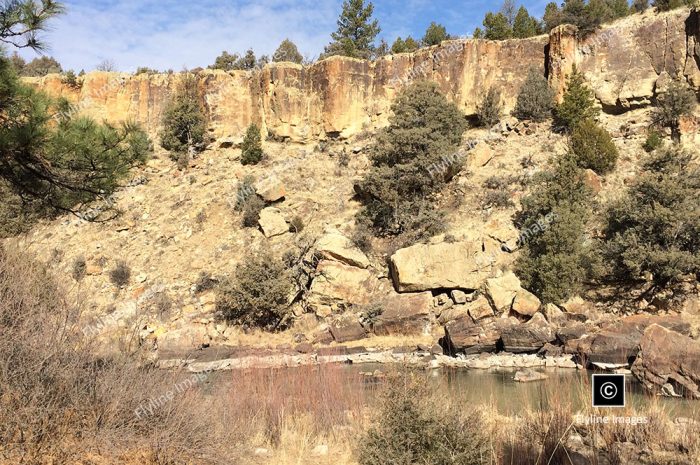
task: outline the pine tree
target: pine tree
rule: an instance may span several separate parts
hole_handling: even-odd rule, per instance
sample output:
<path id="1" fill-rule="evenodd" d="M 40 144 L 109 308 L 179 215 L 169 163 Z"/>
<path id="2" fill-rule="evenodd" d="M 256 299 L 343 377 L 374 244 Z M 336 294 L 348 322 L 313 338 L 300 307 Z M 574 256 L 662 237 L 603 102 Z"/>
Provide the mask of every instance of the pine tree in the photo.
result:
<path id="1" fill-rule="evenodd" d="M 555 122 L 560 128 L 571 130 L 580 122 L 587 119 L 594 119 L 599 115 L 599 110 L 595 105 L 595 100 L 593 91 L 587 87 L 583 74 L 574 66 L 571 74 L 567 79 L 567 84 L 562 103 L 557 106 L 555 113 Z"/>
<path id="2" fill-rule="evenodd" d="M 592 170 L 599 174 L 605 174 L 614 170 L 619 154 L 610 134 L 604 129 L 591 120 L 583 120 L 575 126 L 571 135 L 570 144 L 570 148 L 575 159 L 579 167 Z"/>
<path id="3" fill-rule="evenodd" d="M 372 57 L 374 50 L 374 42 L 381 29 L 377 20 L 372 20 L 374 6 L 370 1 L 365 7 L 364 0 L 345 0 L 343 4 L 343 10 L 337 22 L 338 28 L 332 35 L 333 42 L 326 47 L 324 52 L 323 57 L 338 55 L 364 59 L 368 59 Z"/>
<path id="4" fill-rule="evenodd" d="M 538 23 L 536 19 L 530 16 L 526 8 L 521 5 L 516 15 L 513 26 L 513 34 L 515 38 L 528 38 L 537 35 L 538 31 Z"/>
<path id="5" fill-rule="evenodd" d="M 227 51 L 223 51 L 215 60 L 214 64 L 209 66 L 210 69 L 216 69 L 226 71 L 231 71 L 237 69 L 237 64 L 241 57 L 237 54 L 231 54 Z"/>
<path id="6" fill-rule="evenodd" d="M 176 160 L 183 154 L 188 154 L 190 150 L 201 150 L 204 141 L 205 127 L 206 120 L 203 109 L 199 100 L 197 80 L 195 76 L 184 72 L 178 85 L 163 114 L 163 127 L 160 133 L 161 145 L 164 149 L 172 152 L 171 157 Z"/>
<path id="7" fill-rule="evenodd" d="M 672 132 L 673 140 L 680 141 L 680 121 L 682 117 L 692 114 L 697 104 L 697 98 L 694 91 L 687 85 L 678 81 L 673 81 L 665 92 L 660 95 L 657 100 L 657 105 L 654 110 L 653 117 L 656 124 L 670 128 Z"/>
<path id="8" fill-rule="evenodd" d="M 546 32 L 549 32 L 556 27 L 564 23 L 563 13 L 559 7 L 556 2 L 551 2 L 546 5 L 544 14 L 543 19 L 545 26 Z"/>
<path id="9" fill-rule="evenodd" d="M 52 98 L 21 83 L 8 59 L 0 54 L 0 106 L 3 116 L 0 128 L 0 180 L 4 181 L 2 190 L 22 199 L 25 205 L 39 204 L 42 213 L 68 212 L 83 214 L 92 201 L 105 200 L 117 189 L 132 167 L 143 162 L 151 149 L 147 136 L 138 126 L 128 123 L 117 125 L 99 124 L 88 118 L 77 116 L 66 100 Z M 17 47 L 27 47 L 39 50 L 45 45 L 37 40 L 37 33 L 45 29 L 47 21 L 64 11 L 59 3 L 50 1 L 36 2 L 27 0 L 0 3 L 0 42 Z M 101 211 L 110 212 L 109 205 L 104 204 Z M 95 219 L 90 216 L 82 216 L 86 219 Z"/>
<path id="10" fill-rule="evenodd" d="M 273 54 L 272 59 L 273 62 L 291 62 L 301 64 L 303 60 L 303 56 L 299 51 L 296 45 L 289 39 L 284 39 Z"/>
<path id="11" fill-rule="evenodd" d="M 39 77 L 54 73 L 58 74 L 63 72 L 62 67 L 58 61 L 51 57 L 43 56 L 34 59 L 26 64 L 22 69 L 21 75 L 31 77 Z"/>
<path id="12" fill-rule="evenodd" d="M 410 36 L 409 36 L 404 40 L 399 36 L 394 43 L 391 48 L 391 52 L 395 54 L 400 53 L 410 53 L 416 51 L 419 47 L 419 43 Z"/>
<path id="13" fill-rule="evenodd" d="M 484 30 L 484 38 L 490 40 L 503 40 L 512 38 L 513 32 L 506 16 L 502 13 L 495 14 L 490 12 L 488 12 L 483 22 Z"/>
<path id="14" fill-rule="evenodd" d="M 521 254 L 516 263 L 515 270 L 525 287 L 537 295 L 543 302 L 560 303 L 577 293 L 586 277 L 590 274 L 591 253 L 586 244 L 585 228 L 590 214 L 590 192 L 585 184 L 582 172 L 571 155 L 565 155 L 557 158 L 551 168 L 535 178 L 535 185 L 531 194 L 522 200 L 523 209 L 518 215 L 516 221 L 522 232 L 521 237 L 527 238 L 521 245 Z"/>
<path id="15" fill-rule="evenodd" d="M 548 83 L 542 72 L 533 67 L 529 69 L 527 78 L 520 89 L 514 111 L 514 115 L 520 119 L 530 119 L 536 121 L 543 121 L 551 116 L 554 105 L 554 91 L 550 88 Z"/>
<path id="16" fill-rule="evenodd" d="M 428 27 L 424 36 L 421 42 L 423 46 L 430 46 L 439 45 L 443 41 L 448 40 L 450 37 L 446 30 L 447 29 L 443 26 L 432 21 L 429 27 Z"/>
<path id="17" fill-rule="evenodd" d="M 482 29 L 478 27 L 474 30 L 473 34 L 473 38 L 476 39 L 480 39 L 484 38 L 484 33 Z"/>
<path id="18" fill-rule="evenodd" d="M 244 165 L 254 165 L 260 162 L 263 156 L 263 152 L 261 142 L 261 136 L 259 127 L 256 124 L 252 123 L 248 128 L 241 146 L 242 151 L 241 158 L 241 163 Z"/>

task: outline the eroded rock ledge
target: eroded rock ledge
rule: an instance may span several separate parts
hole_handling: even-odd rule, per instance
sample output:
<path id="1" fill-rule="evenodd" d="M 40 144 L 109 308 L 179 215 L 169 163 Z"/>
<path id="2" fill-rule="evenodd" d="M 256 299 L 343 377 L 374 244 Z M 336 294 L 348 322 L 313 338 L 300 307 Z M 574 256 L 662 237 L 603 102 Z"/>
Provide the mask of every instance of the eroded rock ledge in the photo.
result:
<path id="1" fill-rule="evenodd" d="M 528 67 L 533 66 L 545 73 L 560 95 L 567 75 L 575 64 L 584 72 L 604 110 L 617 113 L 648 104 L 670 78 L 682 78 L 700 89 L 700 27 L 697 12 L 681 9 L 662 14 L 633 15 L 605 27 L 583 41 L 576 40 L 575 29 L 569 26 L 558 27 L 548 36 L 498 42 L 472 39 L 450 41 L 412 53 L 392 55 L 373 62 L 339 57 L 330 58 L 306 67 L 289 63 L 274 63 L 257 72 L 227 72 L 207 70 L 200 72 L 200 92 L 210 118 L 212 134 L 218 138 L 239 138 L 251 122 L 259 123 L 272 137 L 302 142 L 328 137 L 346 137 L 386 125 L 391 102 L 398 91 L 412 80 L 426 78 L 437 82 L 445 94 L 469 115 L 474 114 L 478 103 L 488 88 L 494 86 L 501 90 L 506 111 L 512 110 Z M 84 113 L 113 122 L 131 119 L 141 123 L 154 135 L 158 130 L 164 105 L 179 79 L 177 74 L 140 75 L 94 72 L 85 76 L 81 87 L 73 88 L 63 83 L 59 74 L 27 80 L 55 95 L 67 96 Z"/>

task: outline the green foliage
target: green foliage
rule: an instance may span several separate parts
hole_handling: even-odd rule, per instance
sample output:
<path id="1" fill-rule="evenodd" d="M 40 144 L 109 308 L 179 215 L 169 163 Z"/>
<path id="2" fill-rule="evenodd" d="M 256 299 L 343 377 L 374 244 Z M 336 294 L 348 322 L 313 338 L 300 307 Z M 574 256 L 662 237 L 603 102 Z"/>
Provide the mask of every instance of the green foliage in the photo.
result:
<path id="1" fill-rule="evenodd" d="M 290 39 L 284 39 L 280 44 L 277 49 L 274 53 L 272 57 L 272 62 L 291 62 L 299 64 L 303 63 L 303 56 L 299 51 L 296 45 Z"/>
<path id="2" fill-rule="evenodd" d="M 644 280 L 646 274 L 650 274 L 653 282 L 661 286 L 674 283 L 685 275 L 691 274 L 698 278 L 700 271 L 700 170 L 690 155 L 675 146 L 652 153 L 644 164 L 642 173 L 636 177 L 626 194 L 608 209 L 604 243 L 602 248 L 604 257 L 611 264 L 610 277 L 620 282 L 634 282 Z"/>
<path id="3" fill-rule="evenodd" d="M 131 277 L 131 270 L 129 266 L 123 261 L 119 261 L 115 266 L 109 273 L 110 279 L 113 285 L 120 288 L 125 286 L 129 284 Z"/>
<path id="4" fill-rule="evenodd" d="M 45 49 L 45 44 L 39 39 L 39 33 L 46 30 L 48 21 L 61 14 L 65 11 L 63 4 L 53 0 L 44 0 L 40 1 L 30 0 L 13 0 L 0 3 L 0 43 L 18 48 L 29 48 L 39 51 Z"/>
<path id="5" fill-rule="evenodd" d="M 675 140 L 680 140 L 680 119 L 684 116 L 691 115 L 697 104 L 697 98 L 694 91 L 686 84 L 678 81 L 673 81 L 668 87 L 665 93 L 661 94 L 657 100 L 657 105 L 654 111 L 653 118 L 655 123 L 663 127 L 669 127 L 672 131 L 673 136 Z"/>
<path id="6" fill-rule="evenodd" d="M 209 66 L 209 69 L 216 69 L 225 71 L 242 70 L 252 70 L 259 64 L 253 49 L 248 49 L 243 57 L 237 53 L 231 54 L 224 50 L 215 60 L 214 64 Z"/>
<path id="7" fill-rule="evenodd" d="M 550 117 L 555 104 L 554 93 L 543 74 L 532 66 L 528 71 L 528 75 L 519 92 L 514 112 L 515 116 L 520 119 L 530 119 L 536 121 L 543 121 Z"/>
<path id="8" fill-rule="evenodd" d="M 591 255 L 585 243 L 585 229 L 590 213 L 589 209 L 590 193 L 584 181 L 583 175 L 572 156 L 568 155 L 556 159 L 552 168 L 536 177 L 532 193 L 522 200 L 523 211 L 518 214 L 516 222 L 521 232 L 521 254 L 516 263 L 515 270 L 526 288 L 532 291 L 544 302 L 559 303 L 578 292 L 583 281 L 591 272 Z"/>
<path id="9" fill-rule="evenodd" d="M 492 87 L 488 91 L 477 108 L 477 121 L 480 126 L 490 128 L 497 124 L 500 120 L 502 112 L 501 93 Z"/>
<path id="10" fill-rule="evenodd" d="M 290 301 L 294 287 L 290 271 L 281 259 L 272 255 L 266 250 L 247 255 L 237 266 L 234 275 L 223 280 L 219 285 L 216 291 L 216 309 L 221 317 L 234 324 L 273 330 L 279 329 L 290 314 Z"/>
<path id="11" fill-rule="evenodd" d="M 484 37 L 484 33 L 482 29 L 478 27 L 474 30 L 473 34 L 473 38 L 476 39 L 483 39 Z"/>
<path id="12" fill-rule="evenodd" d="M 203 149 L 205 130 L 205 119 L 204 112 L 199 100 L 197 79 L 193 74 L 184 73 L 175 93 L 171 98 L 164 112 L 162 121 L 163 127 L 160 133 L 161 145 L 164 149 L 171 151 L 174 159 L 178 159 L 181 153 L 187 153 L 191 150 L 199 150 Z"/>
<path id="13" fill-rule="evenodd" d="M 583 74 L 574 66 L 571 74 L 567 79 L 567 83 L 562 103 L 556 107 L 555 114 L 555 124 L 563 129 L 572 130 L 579 123 L 584 120 L 589 119 L 593 120 L 598 116 L 599 111 L 595 104 L 594 94 L 592 90 L 587 87 Z"/>
<path id="14" fill-rule="evenodd" d="M 604 174 L 614 170 L 619 154 L 610 134 L 604 129 L 591 120 L 585 120 L 576 125 L 571 135 L 570 146 L 572 152 L 579 167 L 586 169 L 591 169 L 599 174 Z"/>
<path id="15" fill-rule="evenodd" d="M 242 151 L 241 158 L 241 163 L 244 165 L 254 165 L 260 162 L 263 156 L 263 151 L 261 143 L 261 137 L 260 130 L 256 124 L 252 123 L 248 128 L 241 146 Z"/>
<path id="16" fill-rule="evenodd" d="M 6 58 L 0 58 L 0 105 L 5 113 L 6 119 L 0 130 L 0 177 L 7 181 L 13 191 L 25 199 L 41 200 L 43 204 L 53 210 L 77 212 L 76 205 L 83 205 L 97 199 L 106 199 L 116 188 L 132 167 L 143 162 L 151 148 L 147 137 L 135 124 L 124 124 L 120 126 L 100 125 L 85 117 L 75 117 L 71 108 L 65 101 L 55 100 L 20 83 Z"/>
<path id="17" fill-rule="evenodd" d="M 529 13 L 525 7 L 521 6 L 516 14 L 513 25 L 513 34 L 515 38 L 526 38 L 534 36 L 539 33 L 539 22 L 533 17 Z"/>
<path id="18" fill-rule="evenodd" d="M 17 52 L 13 52 L 13 53 L 9 58 L 10 63 L 14 68 L 16 73 L 21 76 L 23 73 L 24 67 L 26 66 L 26 62 Z"/>
<path id="19" fill-rule="evenodd" d="M 74 71 L 70 70 L 63 75 L 62 82 L 66 85 L 73 88 L 78 88 L 80 87 L 80 83 L 78 80 L 76 75 L 75 75 Z"/>
<path id="20" fill-rule="evenodd" d="M 364 59 L 370 59 L 374 54 L 374 41 L 381 29 L 377 20 L 372 20 L 374 5 L 370 2 L 365 6 L 364 0 L 344 0 L 343 5 L 343 10 L 337 22 L 338 28 L 332 35 L 333 42 L 325 48 L 322 58 L 338 55 Z"/>
<path id="21" fill-rule="evenodd" d="M 148 74 L 148 75 L 155 74 L 159 74 L 159 71 L 155 69 L 147 67 L 138 67 L 135 73 L 135 75 Z"/>
<path id="22" fill-rule="evenodd" d="M 433 206 L 430 196 L 439 190 L 460 168 L 459 160 L 454 157 L 467 124 L 464 116 L 454 104 L 448 102 L 434 83 L 422 81 L 413 84 L 402 91 L 393 103 L 389 126 L 378 134 L 372 155 L 373 166 L 356 188 L 364 204 L 357 222 L 368 225 L 378 236 L 401 236 L 407 243 L 440 232 L 442 226 L 441 213 Z"/>
<path id="23" fill-rule="evenodd" d="M 654 0 L 653 5 L 658 11 L 668 11 L 682 7 L 687 6 L 695 6 L 695 2 L 692 0 Z"/>
<path id="24" fill-rule="evenodd" d="M 432 22 L 428 28 L 421 42 L 423 46 L 430 46 L 439 45 L 443 41 L 448 40 L 450 36 L 443 25 Z"/>
<path id="25" fill-rule="evenodd" d="M 484 38 L 490 40 L 505 40 L 513 37 L 513 33 L 512 28 L 506 16 L 502 13 L 494 13 L 491 12 L 487 13 L 483 22 L 484 30 Z"/>
<path id="26" fill-rule="evenodd" d="M 421 46 L 418 42 L 409 35 L 405 40 L 400 37 L 397 38 L 391 47 L 391 51 L 393 54 L 404 53 L 408 53 L 416 51 Z"/>
<path id="27" fill-rule="evenodd" d="M 58 73 L 62 73 L 63 71 L 62 67 L 58 61 L 51 57 L 46 56 L 42 56 L 34 59 L 28 63 L 22 68 L 21 73 L 22 76 L 33 77 L 40 77 L 48 75 L 46 74 Z"/>
<path id="28" fill-rule="evenodd" d="M 663 138 L 660 132 L 652 128 L 648 132 L 647 138 L 643 145 L 643 149 L 648 153 L 652 152 L 663 146 Z"/>
<path id="29" fill-rule="evenodd" d="M 390 383 L 391 387 L 382 397 L 380 407 L 374 423 L 360 439 L 357 454 L 359 465 L 411 465 L 418 464 L 445 465 L 485 465 L 491 463 L 490 439 L 488 429 L 481 415 L 470 409 L 444 409 L 437 406 L 429 396 L 424 382 L 412 377 L 407 379 L 399 379 L 397 383 Z"/>
<path id="30" fill-rule="evenodd" d="M 546 5 L 545 10 L 543 17 L 543 21 L 545 26 L 545 31 L 550 31 L 554 28 L 564 23 L 564 17 L 563 13 L 557 3 L 551 2 Z"/>

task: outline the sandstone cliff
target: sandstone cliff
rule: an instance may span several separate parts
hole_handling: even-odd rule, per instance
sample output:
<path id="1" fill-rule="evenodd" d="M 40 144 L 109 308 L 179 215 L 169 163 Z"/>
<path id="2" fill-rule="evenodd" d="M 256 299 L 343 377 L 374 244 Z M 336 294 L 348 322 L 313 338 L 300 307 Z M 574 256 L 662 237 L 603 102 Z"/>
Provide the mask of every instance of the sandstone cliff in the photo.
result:
<path id="1" fill-rule="evenodd" d="M 211 120 L 213 136 L 238 138 L 252 121 L 260 124 L 271 136 L 301 142 L 327 137 L 346 137 L 386 125 L 391 102 L 398 91 L 413 80 L 425 78 L 438 82 L 443 91 L 468 114 L 473 114 L 485 91 L 492 85 L 501 90 L 506 111 L 511 111 L 528 67 L 534 66 L 548 75 L 551 83 L 561 95 L 566 76 L 575 63 L 585 74 L 605 111 L 615 114 L 647 104 L 671 77 L 685 79 L 696 88 L 700 88 L 700 27 L 697 13 L 683 9 L 663 14 L 634 15 L 607 26 L 584 40 L 577 40 L 574 29 L 567 25 L 556 29 L 548 36 L 498 42 L 482 40 L 455 40 L 411 53 L 388 56 L 373 62 L 335 57 L 304 67 L 289 63 L 274 63 L 257 72 L 227 72 L 206 70 L 199 73 L 201 94 Z M 66 96 L 84 113 L 113 122 L 130 119 L 140 122 L 153 134 L 157 131 L 163 109 L 178 79 L 177 74 L 139 75 L 95 72 L 86 75 L 80 88 L 72 88 L 62 83 L 60 75 L 28 80 L 53 94 Z"/>

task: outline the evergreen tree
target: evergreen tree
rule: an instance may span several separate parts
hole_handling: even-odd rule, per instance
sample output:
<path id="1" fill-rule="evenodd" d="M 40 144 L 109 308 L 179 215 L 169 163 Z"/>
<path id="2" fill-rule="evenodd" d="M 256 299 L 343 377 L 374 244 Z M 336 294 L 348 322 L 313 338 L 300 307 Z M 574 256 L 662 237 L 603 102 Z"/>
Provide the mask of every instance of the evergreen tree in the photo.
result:
<path id="1" fill-rule="evenodd" d="M 26 65 L 26 61 L 20 56 L 19 56 L 17 52 L 13 52 L 13 53 L 9 58 L 10 63 L 14 68 L 16 73 L 21 76 L 23 72 Z"/>
<path id="2" fill-rule="evenodd" d="M 216 69 L 225 71 L 229 71 L 233 70 L 238 69 L 237 67 L 241 57 L 237 54 L 231 54 L 227 51 L 223 51 L 215 60 L 214 64 L 209 66 L 210 69 Z"/>
<path id="3" fill-rule="evenodd" d="M 241 58 L 237 64 L 236 69 L 247 70 L 251 70 L 255 69 L 257 62 L 256 56 L 253 49 L 248 49 L 243 57 Z"/>
<path id="4" fill-rule="evenodd" d="M 164 112 L 162 121 L 163 127 L 160 133 L 161 145 L 164 149 L 172 152 L 171 157 L 176 160 L 183 154 L 187 154 L 192 150 L 199 150 L 203 147 L 206 119 L 199 99 L 197 79 L 193 74 L 184 73 L 173 96 L 170 100 Z"/>
<path id="5" fill-rule="evenodd" d="M 495 14 L 490 12 L 488 12 L 483 22 L 484 30 L 484 38 L 490 40 L 505 40 L 513 37 L 513 32 L 506 16 L 502 13 Z"/>
<path id="6" fill-rule="evenodd" d="M 284 39 L 280 44 L 277 49 L 274 53 L 272 57 L 272 62 L 291 62 L 299 64 L 303 63 L 303 57 L 297 48 L 296 44 L 289 39 Z"/>
<path id="7" fill-rule="evenodd" d="M 586 245 L 585 229 L 590 213 L 589 203 L 591 195 L 585 183 L 582 172 L 571 155 L 557 157 L 552 168 L 537 176 L 532 193 L 522 200 L 523 209 L 518 215 L 516 221 L 522 232 L 521 236 L 528 239 L 521 244 L 521 254 L 516 263 L 516 272 L 526 288 L 533 292 L 544 302 L 558 303 L 564 301 L 579 291 L 584 280 L 590 273 L 591 254 Z"/>
<path id="8" fill-rule="evenodd" d="M 64 212 L 83 213 L 92 201 L 105 200 L 114 192 L 132 167 L 144 161 L 151 147 L 146 134 L 133 124 L 113 125 L 101 125 L 88 118 L 77 116 L 66 100 L 54 99 L 21 83 L 8 59 L 0 55 L 0 107 L 3 115 L 0 130 L 0 177 L 11 194 L 20 198 L 25 205 L 40 204 L 43 213 Z M 38 33 L 45 29 L 47 21 L 63 11 L 61 4 L 47 0 L 40 2 L 26 0 L 0 3 L 0 42 L 13 46 L 40 49 L 44 45 L 38 39 Z M 110 211 L 106 203 L 101 211 Z M 95 219 L 91 215 L 84 218 Z"/>
<path id="9" fill-rule="evenodd" d="M 480 39 L 484 38 L 484 33 L 482 29 L 478 27 L 474 30 L 473 34 L 473 38 L 476 39 Z"/>
<path id="10" fill-rule="evenodd" d="M 242 151 L 241 158 L 241 163 L 244 165 L 254 165 L 260 162 L 263 156 L 263 151 L 261 141 L 261 135 L 259 127 L 256 124 L 252 123 L 248 128 L 241 146 Z"/>
<path id="11" fill-rule="evenodd" d="M 462 134 L 466 128 L 466 119 L 456 106 L 446 100 L 434 83 L 419 81 L 404 89 L 394 101 L 389 126 L 378 134 L 372 153 L 373 166 L 355 188 L 364 204 L 358 215 L 358 224 L 369 226 L 375 234 L 382 236 L 399 236 L 401 242 L 408 243 L 437 234 L 440 230 L 442 213 L 436 210 L 430 197 L 458 172 L 461 167 L 454 155 L 461 141 Z"/>
<path id="12" fill-rule="evenodd" d="M 536 121 L 543 121 L 551 116 L 555 101 L 554 98 L 554 92 L 550 87 L 543 73 L 533 67 L 529 69 L 527 78 L 519 92 L 514 112 L 515 116 L 520 119 L 530 119 Z"/>
<path id="13" fill-rule="evenodd" d="M 372 57 L 374 50 L 374 42 L 381 29 L 377 20 L 372 20 L 374 6 L 370 1 L 365 7 L 364 0 L 344 0 L 343 5 L 343 10 L 337 22 L 338 28 L 332 35 L 333 42 L 326 47 L 324 52 L 323 57 L 338 55 L 364 59 L 368 59 Z"/>
<path id="14" fill-rule="evenodd" d="M 45 76 L 48 74 L 54 74 L 62 73 L 63 71 L 62 67 L 58 61 L 51 57 L 43 56 L 34 59 L 26 64 L 22 69 L 21 74 L 22 76 L 35 77 L 40 77 Z"/>
<path id="15" fill-rule="evenodd" d="M 513 34 L 515 38 L 526 38 L 534 36 L 538 34 L 538 23 L 536 19 L 530 16 L 526 8 L 521 6 L 518 11 L 514 20 L 513 27 Z"/>
<path id="16" fill-rule="evenodd" d="M 667 127 L 671 129 L 674 140 L 680 141 L 680 119 L 684 116 L 691 115 L 697 104 L 697 99 L 694 91 L 687 85 L 678 81 L 673 81 L 668 87 L 668 89 L 657 98 L 657 105 L 654 111 L 653 116 L 655 123 L 661 126 Z"/>
<path id="17" fill-rule="evenodd" d="M 391 53 L 410 53 L 416 51 L 419 47 L 419 43 L 410 36 L 409 36 L 404 40 L 399 36 L 394 43 L 391 48 Z"/>
<path id="18" fill-rule="evenodd" d="M 613 142 L 610 134 L 604 129 L 591 120 L 583 120 L 575 126 L 571 136 L 570 144 L 570 148 L 575 159 L 579 167 L 584 168 L 591 169 L 599 174 L 606 174 L 614 169 L 619 155 L 616 147 Z"/>
<path id="19" fill-rule="evenodd" d="M 643 280 L 648 272 L 656 285 L 663 286 L 675 282 L 685 275 L 700 276 L 700 176 L 700 170 L 694 158 L 677 147 L 671 147 L 653 153 L 644 163 L 642 173 L 636 177 L 626 194 L 608 209 L 604 243 L 602 247 L 603 255 L 611 265 L 610 277 L 620 282 L 632 283 Z"/>
<path id="20" fill-rule="evenodd" d="M 446 30 L 447 29 L 443 26 L 432 21 L 429 27 L 428 27 L 424 36 L 421 42 L 423 46 L 430 46 L 439 45 L 443 41 L 448 40 L 450 37 Z"/>
<path id="21" fill-rule="evenodd" d="M 571 130 L 580 122 L 587 119 L 594 119 L 599 115 L 599 110 L 595 105 L 595 100 L 593 91 L 587 87 L 583 74 L 574 66 L 571 74 L 567 79 L 567 84 L 562 103 L 557 106 L 555 113 L 555 123 L 560 127 L 566 129 Z"/>
<path id="22" fill-rule="evenodd" d="M 375 50 L 373 54 L 373 59 L 381 58 L 382 57 L 390 54 L 390 50 L 388 45 L 386 41 L 382 38 L 380 41 L 379 45 L 375 48 Z"/>
<path id="23" fill-rule="evenodd" d="M 564 23 L 564 18 L 563 13 L 559 7 L 556 2 L 551 2 L 546 5 L 544 14 L 543 19 L 545 26 L 546 32 L 549 32 L 556 27 Z"/>
<path id="24" fill-rule="evenodd" d="M 606 0 L 612 14 L 612 19 L 616 19 L 621 18 L 627 16 L 631 13 L 631 9 L 629 5 L 628 0 Z"/>
<path id="25" fill-rule="evenodd" d="M 636 13 L 641 13 L 645 11 L 649 8 L 650 4 L 649 5 L 649 0 L 634 0 L 632 6 L 632 10 Z"/>

